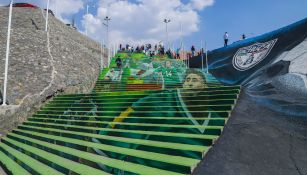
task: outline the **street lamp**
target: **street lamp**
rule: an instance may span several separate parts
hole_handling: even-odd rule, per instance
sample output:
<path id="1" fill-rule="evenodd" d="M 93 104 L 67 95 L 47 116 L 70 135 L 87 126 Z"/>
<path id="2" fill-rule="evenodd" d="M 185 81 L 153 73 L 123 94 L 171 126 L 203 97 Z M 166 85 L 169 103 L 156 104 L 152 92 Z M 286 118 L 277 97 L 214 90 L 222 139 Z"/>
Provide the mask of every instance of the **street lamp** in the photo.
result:
<path id="1" fill-rule="evenodd" d="M 49 0 L 47 0 L 47 4 L 46 15 L 45 30 L 47 33 L 48 29 L 48 25 L 49 11 Z"/>
<path id="2" fill-rule="evenodd" d="M 205 42 L 205 52 L 206 56 L 205 54 L 206 58 L 206 69 L 207 67 L 206 73 L 209 74 L 208 60 L 208 55 L 207 42 Z"/>
<path id="3" fill-rule="evenodd" d="M 171 21 L 170 19 L 164 19 L 164 23 L 166 24 L 166 37 L 168 48 L 169 50 L 169 43 L 168 30 L 168 23 L 172 22 Z"/>
<path id="4" fill-rule="evenodd" d="M 95 8 L 95 5 L 91 6 L 87 4 L 86 9 L 86 17 L 88 18 L 89 12 L 89 8 L 91 7 Z M 85 29 L 85 33 L 87 37 L 88 35 L 88 19 L 87 20 L 86 18 L 86 22 L 85 26 L 86 24 Z"/>
<path id="5" fill-rule="evenodd" d="M 203 42 L 201 39 L 201 51 L 200 49 L 201 55 L 201 62 L 202 68 L 201 66 L 202 70 L 203 72 L 204 66 L 204 57 L 203 53 L 204 55 L 203 48 Z"/>
<path id="6" fill-rule="evenodd" d="M 86 36 L 88 36 L 88 22 L 87 18 L 89 14 L 89 6 L 87 3 L 86 12 L 86 22 L 85 26 L 86 24 L 85 31 Z"/>
<path id="7" fill-rule="evenodd" d="M 104 66 L 104 60 L 103 62 L 104 54 L 104 40 L 102 40 L 101 45 L 101 58 L 100 56 L 101 61 L 100 66 L 100 70 L 103 70 Z"/>
<path id="8" fill-rule="evenodd" d="M 3 96 L 3 100 L 2 105 L 4 106 L 8 105 L 6 104 L 7 98 L 7 89 L 8 73 L 9 56 L 10 48 L 10 42 L 11 26 L 12 12 L 13 0 L 11 0 L 10 6 L 9 9 L 9 17 L 8 26 L 7 43 L 6 51 L 5 68 L 5 72 L 4 85 Z"/>
<path id="9" fill-rule="evenodd" d="M 87 19 L 88 15 L 89 11 L 88 13 L 89 9 L 89 5 L 87 3 L 86 12 L 86 20 L 85 18 L 86 22 L 85 26 L 86 24 L 85 29 L 85 33 L 87 37 L 88 35 L 88 23 Z"/>
<path id="10" fill-rule="evenodd" d="M 106 23 L 102 23 L 106 26 L 107 32 L 107 37 L 106 35 L 107 41 L 107 47 L 109 50 L 110 52 L 109 42 L 109 22 L 111 19 L 111 18 L 107 16 L 103 19 L 107 22 Z M 110 63 L 110 53 L 109 51 L 108 53 L 108 67 Z"/>

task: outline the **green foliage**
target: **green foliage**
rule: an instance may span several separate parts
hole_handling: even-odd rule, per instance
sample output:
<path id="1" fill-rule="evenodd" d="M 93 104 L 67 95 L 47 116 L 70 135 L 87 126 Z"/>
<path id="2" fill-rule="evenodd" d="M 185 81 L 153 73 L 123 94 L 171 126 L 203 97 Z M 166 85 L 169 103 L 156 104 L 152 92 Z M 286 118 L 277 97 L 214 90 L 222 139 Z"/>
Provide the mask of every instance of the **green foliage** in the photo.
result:
<path id="1" fill-rule="evenodd" d="M 103 80 L 105 76 L 108 72 L 110 69 L 108 68 L 104 68 L 101 72 L 99 78 L 99 80 Z"/>

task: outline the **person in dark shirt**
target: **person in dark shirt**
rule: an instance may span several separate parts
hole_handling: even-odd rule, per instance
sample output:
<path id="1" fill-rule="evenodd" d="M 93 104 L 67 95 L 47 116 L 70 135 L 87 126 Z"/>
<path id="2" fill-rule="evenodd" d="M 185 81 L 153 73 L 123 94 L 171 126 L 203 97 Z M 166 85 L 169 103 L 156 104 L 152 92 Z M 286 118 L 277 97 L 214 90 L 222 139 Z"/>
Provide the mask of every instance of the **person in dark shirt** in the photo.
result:
<path id="1" fill-rule="evenodd" d="M 193 44 L 191 48 L 192 56 L 192 57 L 195 56 L 195 48 Z"/>
<path id="2" fill-rule="evenodd" d="M 120 57 L 118 56 L 116 60 L 117 67 L 120 68 L 121 68 L 122 65 L 122 61 Z"/>
<path id="3" fill-rule="evenodd" d="M 242 34 L 242 40 L 246 39 L 246 38 L 245 34 Z"/>

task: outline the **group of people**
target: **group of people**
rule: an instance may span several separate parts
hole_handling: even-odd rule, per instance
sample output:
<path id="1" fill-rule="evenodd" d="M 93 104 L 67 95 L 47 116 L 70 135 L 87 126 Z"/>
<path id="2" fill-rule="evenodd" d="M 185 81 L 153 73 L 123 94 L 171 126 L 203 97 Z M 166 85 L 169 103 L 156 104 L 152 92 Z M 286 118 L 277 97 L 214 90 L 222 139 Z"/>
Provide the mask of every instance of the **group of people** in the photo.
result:
<path id="1" fill-rule="evenodd" d="M 228 46 L 229 36 L 228 32 L 225 32 L 224 37 L 223 35 L 224 43 L 224 47 Z M 244 34 L 242 34 L 241 37 L 242 40 L 246 39 L 246 35 Z"/>
<path id="2" fill-rule="evenodd" d="M 160 43 L 153 46 L 152 45 L 152 44 L 139 45 L 134 48 L 135 47 L 128 44 L 127 43 L 125 47 L 124 48 L 122 44 L 119 45 L 119 50 L 122 51 L 126 51 L 132 53 L 143 53 L 151 57 L 155 56 L 156 55 L 162 55 L 166 54 L 165 47 L 164 49 L 163 43 Z"/>
<path id="3" fill-rule="evenodd" d="M 147 44 L 139 46 L 139 44 L 135 49 L 132 45 L 131 47 L 128 43 L 124 48 L 121 43 L 119 48 L 121 52 L 122 51 L 126 51 L 132 53 L 143 53 L 147 55 L 148 56 L 152 57 L 156 55 L 164 55 L 166 54 L 170 56 L 175 59 L 180 59 L 180 53 L 181 49 L 179 47 L 176 51 L 166 50 L 162 42 L 153 46 L 151 45 L 153 44 Z M 193 45 L 192 44 L 190 52 L 186 53 L 187 57 L 190 58 L 204 54 L 204 52 L 203 47 L 198 53 L 196 50 L 195 46 Z M 225 32 L 224 36 L 223 34 L 224 43 L 224 47 L 228 46 L 229 39 L 229 35 L 228 32 Z M 121 67 L 121 63 L 122 64 L 120 59 L 117 59 L 116 62 L 118 67 Z M 246 35 L 242 33 L 241 38 L 242 40 L 246 39 Z"/>

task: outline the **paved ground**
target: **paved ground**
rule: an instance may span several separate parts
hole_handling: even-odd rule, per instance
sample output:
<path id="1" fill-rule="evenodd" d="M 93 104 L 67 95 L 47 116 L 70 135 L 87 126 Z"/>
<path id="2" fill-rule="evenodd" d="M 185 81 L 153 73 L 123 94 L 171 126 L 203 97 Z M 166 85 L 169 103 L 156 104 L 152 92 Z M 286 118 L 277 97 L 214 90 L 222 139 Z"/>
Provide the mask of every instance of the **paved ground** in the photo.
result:
<path id="1" fill-rule="evenodd" d="M 242 91 L 239 100 L 231 118 L 228 123 L 221 137 L 207 155 L 206 160 L 201 162 L 199 166 L 194 170 L 194 175 L 282 175 L 307 175 L 307 119 L 297 118 L 289 116 L 284 116 L 273 111 L 265 107 L 256 104 Z"/>
<path id="2" fill-rule="evenodd" d="M 1 167 L 0 165 L 0 175 L 6 175 L 6 174 L 2 168 Z"/>

